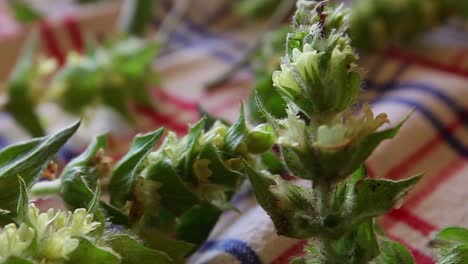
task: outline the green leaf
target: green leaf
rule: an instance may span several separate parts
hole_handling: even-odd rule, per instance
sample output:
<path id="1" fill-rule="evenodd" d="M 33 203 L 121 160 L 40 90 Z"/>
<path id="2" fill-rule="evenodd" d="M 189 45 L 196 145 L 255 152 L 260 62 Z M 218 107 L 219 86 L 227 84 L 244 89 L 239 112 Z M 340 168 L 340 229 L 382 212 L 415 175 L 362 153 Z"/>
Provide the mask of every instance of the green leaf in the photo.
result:
<path id="1" fill-rule="evenodd" d="M 281 174 L 286 172 L 286 169 L 281 161 L 282 160 L 275 155 L 272 151 L 262 153 L 261 157 L 262 163 L 267 167 L 268 171 L 272 174 Z"/>
<path id="2" fill-rule="evenodd" d="M 155 0 L 126 0 L 124 4 L 123 10 L 120 16 L 119 21 L 119 31 L 127 35 L 131 35 L 140 36 L 144 35 L 146 28 L 151 21 L 155 6 Z"/>
<path id="3" fill-rule="evenodd" d="M 260 109 L 256 100 L 261 101 L 263 108 L 275 118 L 286 118 L 286 102 L 274 87 L 271 76 L 271 72 L 262 76 L 257 77 L 254 89 L 254 93 L 250 96 L 249 101 L 249 112 L 252 119 L 256 122 L 260 123 L 266 121 L 266 120 Z"/>
<path id="4" fill-rule="evenodd" d="M 214 116 L 209 113 L 199 105 L 197 105 L 197 109 L 200 116 L 200 117 L 205 118 L 206 118 L 205 126 L 204 127 L 204 131 L 206 132 L 218 121 L 227 126 L 231 125 L 230 124 L 229 122 L 221 118 L 217 117 Z"/>
<path id="5" fill-rule="evenodd" d="M 29 196 L 28 196 L 26 183 L 24 181 L 21 177 L 18 177 L 19 185 L 20 189 L 20 193 L 18 201 L 17 212 L 18 217 L 21 222 L 29 223 L 29 212 L 28 214 L 29 206 Z"/>
<path id="6" fill-rule="evenodd" d="M 303 239 L 318 235 L 322 230 L 322 226 L 316 212 L 311 203 L 306 196 L 306 191 L 301 187 L 284 181 L 279 184 L 269 177 L 256 171 L 246 163 L 246 171 L 252 185 L 257 201 L 271 218 L 279 235 L 283 235 L 294 238 Z"/>
<path id="7" fill-rule="evenodd" d="M 4 261 L 0 263 L 3 264 L 35 264 L 34 262 L 20 257 L 14 256 L 10 256 L 9 258 Z"/>
<path id="8" fill-rule="evenodd" d="M 154 164 L 151 164 L 146 173 L 145 178 L 148 180 L 157 182 L 160 185 L 157 190 L 160 197 L 160 204 L 171 211 L 177 216 L 179 216 L 200 202 L 199 198 L 186 186 L 168 160 L 162 160 Z"/>
<path id="9" fill-rule="evenodd" d="M 377 256 L 380 254 L 378 242 L 373 229 L 373 225 L 372 221 L 368 221 L 359 225 L 356 229 L 349 233 L 339 240 L 337 242 L 335 245 L 335 251 L 339 253 L 342 259 L 341 262 L 344 263 L 368 263 Z"/>
<path id="10" fill-rule="evenodd" d="M 89 213 L 93 214 L 94 218 L 94 221 L 97 221 L 101 223 L 99 227 L 92 231 L 91 237 L 92 236 L 96 233 L 96 237 L 101 237 L 104 232 L 106 224 L 106 218 L 101 206 L 101 186 L 100 181 L 97 181 L 96 186 L 96 190 L 94 191 L 92 200 L 91 200 L 86 208 L 88 212 Z"/>
<path id="11" fill-rule="evenodd" d="M 185 158 L 182 164 L 183 168 L 182 169 L 183 172 L 182 177 L 185 181 L 186 180 L 193 175 L 192 170 L 193 172 L 193 165 L 196 158 L 196 148 L 198 144 L 199 137 L 202 135 L 204 126 L 205 126 L 206 119 L 204 116 L 198 123 L 191 127 L 187 136 L 188 140 L 185 150 Z"/>
<path id="12" fill-rule="evenodd" d="M 85 207 L 93 200 L 93 195 L 91 190 L 95 189 L 100 176 L 97 168 L 96 159 L 97 155 L 106 148 L 107 142 L 107 134 L 96 136 L 88 147 L 83 153 L 72 160 L 68 164 L 64 169 L 60 177 L 61 181 L 60 191 L 62 197 L 68 206 L 72 208 L 80 208 Z"/>
<path id="13" fill-rule="evenodd" d="M 437 254 L 438 263 L 443 264 L 463 264 L 468 262 L 468 230 L 464 228 L 458 227 L 449 227 L 444 229 L 435 235 L 435 238 L 431 241 L 430 246 L 434 249 Z"/>
<path id="14" fill-rule="evenodd" d="M 110 184 L 111 204 L 119 208 L 123 207 L 128 199 L 130 199 L 132 189 L 135 179 L 137 171 L 138 173 L 139 168 L 143 161 L 148 155 L 157 143 L 164 132 L 163 127 L 153 132 L 142 135 L 137 135 L 132 144 L 129 151 L 119 162 L 115 167 L 112 173 L 112 176 Z"/>
<path id="15" fill-rule="evenodd" d="M 106 243 L 117 253 L 121 256 L 121 264 L 151 264 L 156 263 L 161 264 L 168 263 L 172 263 L 171 259 L 166 253 L 156 250 L 148 248 L 142 245 L 129 235 L 122 234 L 112 235 L 105 239 Z"/>
<path id="16" fill-rule="evenodd" d="M 227 188 L 233 190 L 237 187 L 242 176 L 240 173 L 233 170 L 228 169 L 223 161 L 220 156 L 216 148 L 213 144 L 206 144 L 200 152 L 198 159 L 205 159 L 209 160 L 209 168 L 212 173 L 209 177 L 210 183 L 218 184 Z"/>
<path id="17" fill-rule="evenodd" d="M 28 38 L 25 45 L 22 50 L 18 61 L 7 83 L 7 93 L 8 95 L 5 110 L 9 112 L 19 125 L 34 137 L 43 136 L 45 135 L 45 131 L 35 110 L 34 98 L 32 98 L 31 83 L 34 76 L 34 58 L 37 47 L 38 39 L 37 32 L 33 31 Z"/>
<path id="18" fill-rule="evenodd" d="M 451 248 L 446 251 L 443 251 L 441 255 L 438 258 L 437 264 L 464 264 L 468 263 L 468 245 L 464 244 L 462 245 L 458 245 Z"/>
<path id="19" fill-rule="evenodd" d="M 240 111 L 240 115 L 238 119 L 228 130 L 225 140 L 226 147 L 227 151 L 232 152 L 243 152 L 242 146 L 241 146 L 244 142 L 248 131 L 245 119 L 244 112 L 244 108 L 242 104 L 241 103 Z M 247 150 L 247 146 L 243 146 L 245 147 L 245 151 Z"/>
<path id="20" fill-rule="evenodd" d="M 345 168 L 343 168 L 342 174 L 349 174 L 353 172 L 361 165 L 362 165 L 369 156 L 380 143 L 384 140 L 393 138 L 398 132 L 403 125 L 409 117 L 409 116 L 395 127 L 390 129 L 375 133 L 363 139 L 356 147 L 352 149 L 351 154 L 352 152 L 351 158 L 352 157 Z"/>
<path id="21" fill-rule="evenodd" d="M 79 236 L 79 244 L 77 248 L 73 252 L 69 254 L 68 259 L 65 263 L 68 264 L 96 263 L 105 264 L 116 264 L 121 263 L 120 258 L 112 252 L 110 250 L 96 246 L 92 242 L 85 238 Z"/>
<path id="22" fill-rule="evenodd" d="M 42 171 L 46 168 L 57 152 L 76 131 L 80 125 L 80 121 L 75 124 L 49 136 L 39 138 L 9 146 L 0 151 L 0 203 L 5 210 L 16 211 L 18 198 L 20 191 L 19 182 L 16 176 L 21 175 L 26 185 L 28 186 L 41 176 Z"/>
<path id="23" fill-rule="evenodd" d="M 460 227 L 448 227 L 438 232 L 435 237 L 436 240 L 444 241 L 452 243 L 468 244 L 468 229 L 467 229 Z"/>
<path id="24" fill-rule="evenodd" d="M 406 195 L 415 185 L 421 179 L 422 175 L 418 175 L 413 177 L 399 181 L 395 181 L 379 179 L 371 179 L 369 178 L 358 181 L 354 187 L 354 191 L 349 193 L 347 198 L 348 204 L 346 205 L 350 215 L 344 218 L 351 219 L 353 223 L 359 223 L 367 219 L 379 216 L 384 214 L 391 210 L 397 203 L 403 199 Z"/>
<path id="25" fill-rule="evenodd" d="M 179 219 L 176 230 L 177 232 L 177 238 L 194 244 L 198 246 L 205 242 L 213 228 L 217 222 L 222 212 L 221 210 L 214 206 L 210 204 L 206 203 L 202 203 L 193 207 Z"/>
<path id="26" fill-rule="evenodd" d="M 180 240 L 175 240 L 167 237 L 167 234 L 164 234 L 155 229 L 151 228 L 141 230 L 143 231 L 138 234 L 151 248 L 164 252 L 169 255 L 169 257 L 173 259 L 174 263 L 186 263 L 185 257 L 194 249 L 193 245 L 187 242 Z"/>
<path id="27" fill-rule="evenodd" d="M 42 14 L 38 11 L 33 8 L 27 1 L 19 0 L 13 0 L 15 1 L 10 1 L 12 10 L 15 17 L 17 19 L 21 22 L 26 23 L 28 23 L 36 21 L 42 18 Z"/>
<path id="28" fill-rule="evenodd" d="M 413 264 L 415 263 L 412 255 L 406 247 L 399 243 L 385 238 L 379 238 L 380 255 L 374 260 L 374 264 Z"/>

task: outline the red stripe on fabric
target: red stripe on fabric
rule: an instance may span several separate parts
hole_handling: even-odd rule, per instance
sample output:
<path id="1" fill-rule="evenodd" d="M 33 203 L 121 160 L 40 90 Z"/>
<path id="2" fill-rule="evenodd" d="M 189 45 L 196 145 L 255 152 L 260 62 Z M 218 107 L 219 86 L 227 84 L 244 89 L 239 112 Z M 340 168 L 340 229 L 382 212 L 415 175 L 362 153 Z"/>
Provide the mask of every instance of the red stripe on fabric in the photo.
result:
<path id="1" fill-rule="evenodd" d="M 455 66 L 442 64 L 437 62 L 409 52 L 399 49 L 395 48 L 391 48 L 386 50 L 385 54 L 387 58 L 394 59 L 398 59 L 410 63 L 417 65 L 422 66 L 436 70 L 445 72 L 465 77 L 468 77 L 468 70 Z"/>
<path id="2" fill-rule="evenodd" d="M 413 229 L 418 231 L 425 236 L 429 235 L 433 232 L 439 229 L 439 228 L 434 225 L 426 220 L 422 218 L 403 208 L 399 208 L 401 209 L 395 209 L 386 215 L 397 220 L 402 221 L 407 224 L 407 225 Z"/>
<path id="3" fill-rule="evenodd" d="M 443 134 L 447 134 L 455 132 L 459 128 L 460 128 L 463 123 L 461 119 L 458 119 L 447 126 L 442 133 L 439 133 L 407 158 L 406 158 L 400 163 L 388 171 L 384 176 L 384 178 L 392 179 L 396 179 L 400 178 L 406 174 L 411 168 L 417 164 L 433 151 L 435 150 L 435 148 L 443 142 Z"/>
<path id="4" fill-rule="evenodd" d="M 431 181 L 427 183 L 425 188 L 416 193 L 411 196 L 405 204 L 405 207 L 409 207 L 413 208 L 417 206 L 429 195 L 433 193 L 436 188 L 451 178 L 466 165 L 468 160 L 465 158 L 457 157 L 439 172 L 436 177 L 434 177 Z"/>
<path id="5" fill-rule="evenodd" d="M 152 90 L 152 94 L 156 97 L 160 99 L 164 100 L 184 110 L 189 111 L 197 111 L 197 104 L 198 103 L 185 100 L 182 99 L 176 96 L 170 94 L 162 89 L 156 88 Z"/>
<path id="6" fill-rule="evenodd" d="M 456 54 L 453 61 L 453 65 L 457 67 L 462 67 L 464 63 L 468 60 L 468 51 L 467 49 L 463 49 L 456 53 Z"/>
<path id="7" fill-rule="evenodd" d="M 63 22 L 67 32 L 72 42 L 72 43 L 74 50 L 80 53 L 83 53 L 85 49 L 85 45 L 83 36 L 80 28 L 79 23 L 75 17 L 71 16 L 68 16 L 64 18 Z"/>
<path id="8" fill-rule="evenodd" d="M 65 55 L 61 49 L 59 45 L 59 43 L 54 33 L 54 31 L 52 27 L 47 21 L 44 20 L 39 23 L 39 26 L 42 39 L 48 52 L 50 56 L 54 57 L 58 62 L 61 66 L 65 63 Z"/>
<path id="9" fill-rule="evenodd" d="M 304 241 L 300 241 L 292 246 L 283 253 L 272 262 L 270 263 L 273 264 L 287 264 L 290 262 L 291 258 L 300 256 L 304 255 L 304 248 L 307 244 L 307 240 L 302 240 Z"/>
<path id="10" fill-rule="evenodd" d="M 416 264 L 433 264 L 436 262 L 430 257 L 423 253 L 419 250 L 411 246 L 406 242 L 402 240 L 402 239 L 390 234 L 386 234 L 389 238 L 402 244 L 405 245 L 412 254 L 414 258 Z"/>
<path id="11" fill-rule="evenodd" d="M 455 175 L 456 171 L 457 172 L 467 164 L 467 159 L 458 157 L 451 162 L 438 173 L 436 177 L 432 178 L 430 182 L 426 183 L 425 188 L 414 194 L 408 198 L 403 206 L 400 210 L 403 209 L 408 212 L 408 211 L 417 206 L 428 196 L 433 193 L 435 189 Z M 382 223 L 388 231 L 390 229 L 398 222 L 396 221 L 387 221 Z M 410 224 L 403 219 L 392 218 L 395 220 L 404 221 L 409 225 Z"/>
<path id="12" fill-rule="evenodd" d="M 167 126 L 170 129 L 179 134 L 186 134 L 188 130 L 188 125 L 177 122 L 175 118 L 172 116 L 165 115 L 151 108 L 147 107 L 137 106 L 136 108 L 137 112 L 138 112 L 144 115 L 149 118 L 154 122 L 163 126 Z"/>

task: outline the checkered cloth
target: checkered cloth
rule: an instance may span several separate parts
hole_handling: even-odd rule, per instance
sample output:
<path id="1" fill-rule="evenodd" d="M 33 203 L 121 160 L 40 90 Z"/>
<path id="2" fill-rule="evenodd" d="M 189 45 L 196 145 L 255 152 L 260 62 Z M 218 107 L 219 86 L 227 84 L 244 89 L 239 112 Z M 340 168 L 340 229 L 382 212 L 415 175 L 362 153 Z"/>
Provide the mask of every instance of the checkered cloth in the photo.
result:
<path id="1" fill-rule="evenodd" d="M 416 49 L 390 49 L 378 57 L 363 58 L 363 66 L 367 71 L 367 79 L 364 86 L 365 98 L 371 101 L 376 113 L 387 112 L 394 125 L 410 113 L 414 112 L 397 137 L 382 144 L 373 154 L 367 164 L 372 176 L 393 179 L 400 179 L 422 172 L 426 173 L 424 178 L 409 195 L 401 207 L 392 211 L 380 220 L 390 237 L 408 246 L 419 264 L 435 263 L 427 246 L 431 233 L 446 226 L 457 225 L 468 227 L 468 187 L 468 114 L 468 35 L 451 28 L 441 28 L 432 34 L 425 36 Z M 217 92 L 205 92 L 202 86 L 238 60 L 259 34 L 262 27 L 242 26 L 236 18 L 230 15 L 232 1 L 221 1 L 197 0 L 188 17 L 184 18 L 179 28 L 171 36 L 168 47 L 156 62 L 163 80 L 160 88 L 153 91 L 158 104 L 158 111 L 140 112 L 145 121 L 145 131 L 164 125 L 180 134 L 187 132 L 187 123 L 193 123 L 197 120 L 196 105 L 200 104 L 211 113 L 232 120 L 236 118 L 240 101 L 247 98 L 252 77 L 247 69 Z M 189 259 L 189 263 L 237 263 L 248 264 L 271 263 L 287 263 L 291 256 L 301 255 L 305 242 L 276 235 L 270 219 L 256 203 L 251 189 L 246 183 L 232 201 L 242 214 L 232 211 L 226 212 L 206 243 Z M 80 153 L 93 134 L 108 129 L 112 131 L 114 151 L 123 151 L 135 132 L 108 110 L 100 109 L 92 120 L 88 120 L 73 140 L 67 144 L 60 154 L 64 161 Z M 72 15 L 63 20 L 58 19 L 59 25 L 53 30 L 45 23 L 41 24 L 45 50 L 55 56 L 63 56 L 64 52 L 55 39 L 54 30 L 58 30 L 77 50 L 82 46 L 83 22 Z M 4 146 L 26 137 L 14 124 L 7 115 L 2 113 L 0 123 L 0 144 Z M 65 115 L 50 105 L 43 105 L 40 109 L 51 131 L 70 123 L 73 118 Z M 170 1 L 162 1 L 158 14 L 163 16 L 171 6 Z M 0 32 L 8 30 L 3 27 Z"/>

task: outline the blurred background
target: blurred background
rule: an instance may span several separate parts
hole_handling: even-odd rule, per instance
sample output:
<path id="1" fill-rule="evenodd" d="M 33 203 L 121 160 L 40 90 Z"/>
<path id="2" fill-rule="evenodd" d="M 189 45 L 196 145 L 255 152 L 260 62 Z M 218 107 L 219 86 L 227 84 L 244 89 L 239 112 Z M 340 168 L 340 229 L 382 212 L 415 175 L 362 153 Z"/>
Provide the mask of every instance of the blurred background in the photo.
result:
<path id="1" fill-rule="evenodd" d="M 85 121 L 78 134 L 60 154 L 64 162 L 77 155 L 95 134 L 111 130 L 113 152 L 118 153 L 126 149 L 134 133 L 148 131 L 163 126 L 182 135 L 200 116 L 200 109 L 218 117 L 233 121 L 238 115 L 241 100 L 247 106 L 251 123 L 262 122 L 249 97 L 254 89 L 275 108 L 282 109 L 283 103 L 275 98 L 270 75 L 278 66 L 284 51 L 284 39 L 295 5 L 293 0 L 172 0 L 151 1 L 87 0 L 77 1 L 59 0 L 1 1 L 0 5 L 0 85 L 4 110 L 0 116 L 0 147 L 31 137 L 31 131 L 41 132 L 30 116 L 35 115 L 45 133 L 58 130 L 80 117 Z M 468 0 L 389 1 L 358 0 L 343 2 L 350 7 L 350 37 L 361 55 L 360 67 L 367 80 L 363 83 L 363 100 L 370 101 L 376 113 L 387 112 L 393 125 L 414 112 L 397 138 L 382 145 L 372 156 L 368 163 L 370 171 L 376 176 L 397 179 L 425 171 L 425 177 L 403 207 L 383 218 L 384 226 L 391 236 L 411 247 L 418 263 L 433 263 L 425 246 L 432 231 L 447 225 L 468 225 L 468 191 L 464 187 L 468 182 Z M 276 236 L 265 215 L 258 206 L 247 202 L 254 198 L 247 192 L 244 205 L 239 206 L 244 215 L 228 212 L 214 234 L 217 239 L 235 237 L 247 242 L 265 263 L 279 263 L 304 246 L 301 242 Z M 130 90 L 145 85 L 147 94 L 124 93 L 118 98 L 116 90 L 96 92 L 96 96 L 87 96 L 100 82 L 123 83 Z M 15 79 L 26 43 L 35 33 L 38 47 L 24 61 L 38 62 L 34 69 Z M 206 251 L 195 255 L 193 262 L 226 261 L 236 255 L 225 249 L 214 252 Z M 23 104 L 15 110 L 9 103 L 15 98 Z M 77 65 L 83 66 L 80 70 L 61 72 Z M 14 88 L 18 78 L 23 88 Z M 154 50 L 145 48 L 153 44 L 158 47 Z M 449 215 L 446 208 L 454 208 Z M 143 67 L 145 62 L 152 68 Z"/>

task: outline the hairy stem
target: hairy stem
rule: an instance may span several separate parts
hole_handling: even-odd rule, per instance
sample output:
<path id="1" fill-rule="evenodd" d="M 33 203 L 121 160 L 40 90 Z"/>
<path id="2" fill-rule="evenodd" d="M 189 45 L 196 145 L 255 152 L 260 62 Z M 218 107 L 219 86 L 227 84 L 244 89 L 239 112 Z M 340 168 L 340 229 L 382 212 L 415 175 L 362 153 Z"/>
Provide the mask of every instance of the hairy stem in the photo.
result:
<path id="1" fill-rule="evenodd" d="M 48 181 L 43 181 L 35 183 L 31 188 L 30 193 L 31 196 L 36 198 L 40 197 L 44 197 L 58 194 L 60 191 L 61 184 L 61 180 L 59 179 L 54 179 L 56 180 Z"/>

